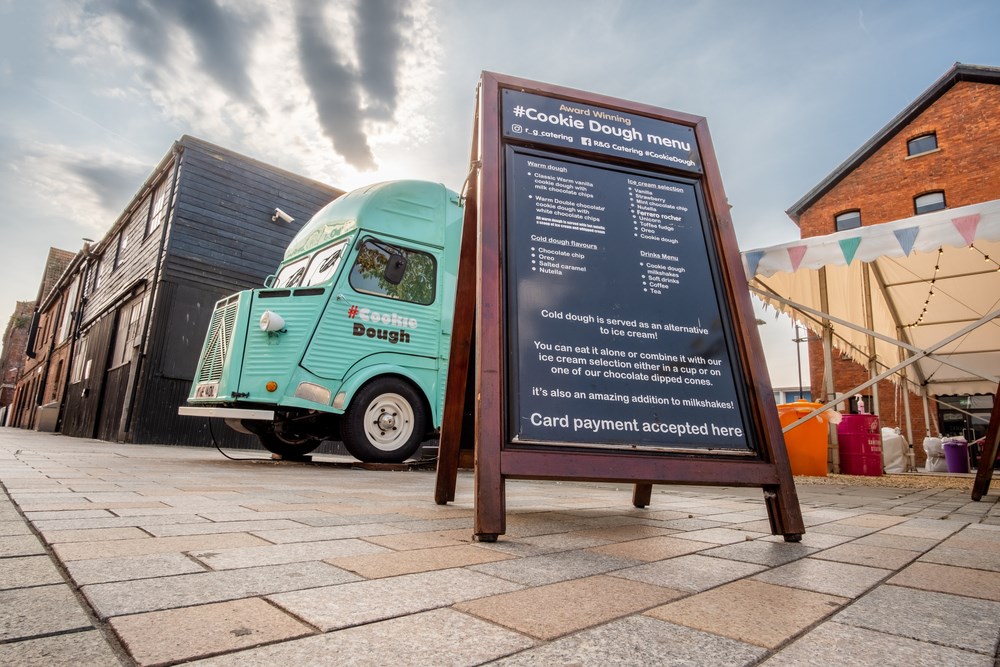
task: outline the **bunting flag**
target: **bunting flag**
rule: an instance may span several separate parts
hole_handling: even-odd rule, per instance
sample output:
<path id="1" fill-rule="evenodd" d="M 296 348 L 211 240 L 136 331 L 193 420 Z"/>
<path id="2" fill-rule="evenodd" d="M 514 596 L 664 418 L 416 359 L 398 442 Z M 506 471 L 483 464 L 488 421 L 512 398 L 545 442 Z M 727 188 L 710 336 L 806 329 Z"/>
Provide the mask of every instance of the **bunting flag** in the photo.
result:
<path id="1" fill-rule="evenodd" d="M 896 230 L 893 232 L 901 248 L 906 256 L 910 254 L 919 232 L 919 227 L 915 226 Z"/>
<path id="2" fill-rule="evenodd" d="M 859 236 L 845 239 L 838 241 L 843 254 L 844 258 L 848 265 L 850 265 L 860 244 L 861 239 Z"/>
<path id="3" fill-rule="evenodd" d="M 792 246 L 787 249 L 788 254 L 791 261 L 793 271 L 797 270 L 807 250 L 807 246 L 802 245 L 800 246 Z"/>
<path id="4" fill-rule="evenodd" d="M 954 218 L 951 221 L 956 228 L 960 233 L 967 244 L 971 245 L 974 241 L 978 224 L 980 220 L 980 214 L 976 214 Z"/>
<path id="5" fill-rule="evenodd" d="M 764 251 L 758 250 L 743 253 L 746 260 L 747 270 L 747 278 L 749 279 L 755 276 L 760 262 L 765 253 Z"/>

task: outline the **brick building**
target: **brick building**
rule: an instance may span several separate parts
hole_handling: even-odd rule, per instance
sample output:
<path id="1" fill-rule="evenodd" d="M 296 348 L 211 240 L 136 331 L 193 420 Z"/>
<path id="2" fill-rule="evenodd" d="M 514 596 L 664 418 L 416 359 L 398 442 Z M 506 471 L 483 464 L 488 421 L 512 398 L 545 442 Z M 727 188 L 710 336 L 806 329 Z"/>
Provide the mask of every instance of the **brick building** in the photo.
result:
<path id="1" fill-rule="evenodd" d="M 858 227 L 881 224 L 944 208 L 953 208 L 1000 199 L 1000 68 L 957 64 L 786 212 L 800 228 L 802 239 Z M 843 392 L 869 379 L 870 369 L 835 355 L 833 373 L 836 392 Z M 902 394 L 887 380 L 878 384 L 878 411 L 884 425 L 899 426 L 890 416 L 901 414 Z M 822 346 L 811 336 L 809 349 L 812 392 L 815 397 L 826 397 Z M 910 394 L 914 443 L 918 448 L 918 460 L 923 458 L 919 445 L 927 431 L 918 397 Z M 931 433 L 937 431 L 932 414 Z"/>
<path id="2" fill-rule="evenodd" d="M 55 313 L 41 308 L 46 296 L 50 293 L 74 258 L 74 252 L 50 247 L 31 318 L 31 322 L 23 350 L 23 364 L 17 380 L 16 387 L 8 421 L 9 425 L 34 429 L 38 406 L 52 400 L 51 387 L 46 392 L 50 348 L 41 344 L 41 340 L 47 339 L 47 331 L 53 328 L 60 313 Z"/>
<path id="3" fill-rule="evenodd" d="M 35 306 L 35 301 L 22 301 L 16 303 L 15 309 L 8 322 L 2 343 L 3 347 L 0 353 L 0 391 L 0 425 L 8 424 L 10 407 L 13 402 L 17 380 L 20 376 L 26 359 L 25 353 L 30 325 Z"/>

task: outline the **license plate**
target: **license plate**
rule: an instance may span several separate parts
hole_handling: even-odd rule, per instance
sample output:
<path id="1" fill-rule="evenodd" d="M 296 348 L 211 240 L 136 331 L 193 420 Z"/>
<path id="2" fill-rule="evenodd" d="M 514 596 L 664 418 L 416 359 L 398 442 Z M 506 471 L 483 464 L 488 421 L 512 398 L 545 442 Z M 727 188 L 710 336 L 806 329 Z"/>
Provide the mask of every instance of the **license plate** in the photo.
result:
<path id="1" fill-rule="evenodd" d="M 205 383 L 197 386 L 195 394 L 195 398 L 199 399 L 208 398 L 214 398 L 217 396 L 218 388 L 218 383 Z"/>

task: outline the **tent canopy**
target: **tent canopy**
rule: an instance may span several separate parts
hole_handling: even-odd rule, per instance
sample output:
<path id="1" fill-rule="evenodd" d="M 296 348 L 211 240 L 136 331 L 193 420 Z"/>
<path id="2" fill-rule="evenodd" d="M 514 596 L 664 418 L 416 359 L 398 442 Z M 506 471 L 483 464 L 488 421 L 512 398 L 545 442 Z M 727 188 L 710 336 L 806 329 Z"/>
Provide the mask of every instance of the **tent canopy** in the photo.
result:
<path id="1" fill-rule="evenodd" d="M 873 353 L 880 370 L 891 368 L 913 356 L 922 357 L 905 368 L 907 381 L 926 388 L 929 395 L 995 393 L 1000 375 L 1000 199 L 955 209 L 946 209 L 893 222 L 854 229 L 741 253 L 751 288 L 761 299 L 821 334 L 824 313 L 832 320 L 835 347 L 865 366 Z M 851 328 L 851 324 L 870 330 L 874 334 Z"/>

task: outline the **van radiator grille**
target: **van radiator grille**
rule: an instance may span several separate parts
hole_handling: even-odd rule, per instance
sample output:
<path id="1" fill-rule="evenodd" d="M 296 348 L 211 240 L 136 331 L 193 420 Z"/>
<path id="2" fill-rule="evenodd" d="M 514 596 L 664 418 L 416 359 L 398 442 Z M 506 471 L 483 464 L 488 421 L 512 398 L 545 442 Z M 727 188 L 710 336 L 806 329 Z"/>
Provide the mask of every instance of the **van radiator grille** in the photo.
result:
<path id="1" fill-rule="evenodd" d="M 208 331 L 208 338 L 203 361 L 196 378 L 196 383 L 220 381 L 224 366 L 232 341 L 239 303 L 239 295 L 234 295 L 218 302 L 212 316 Z"/>

